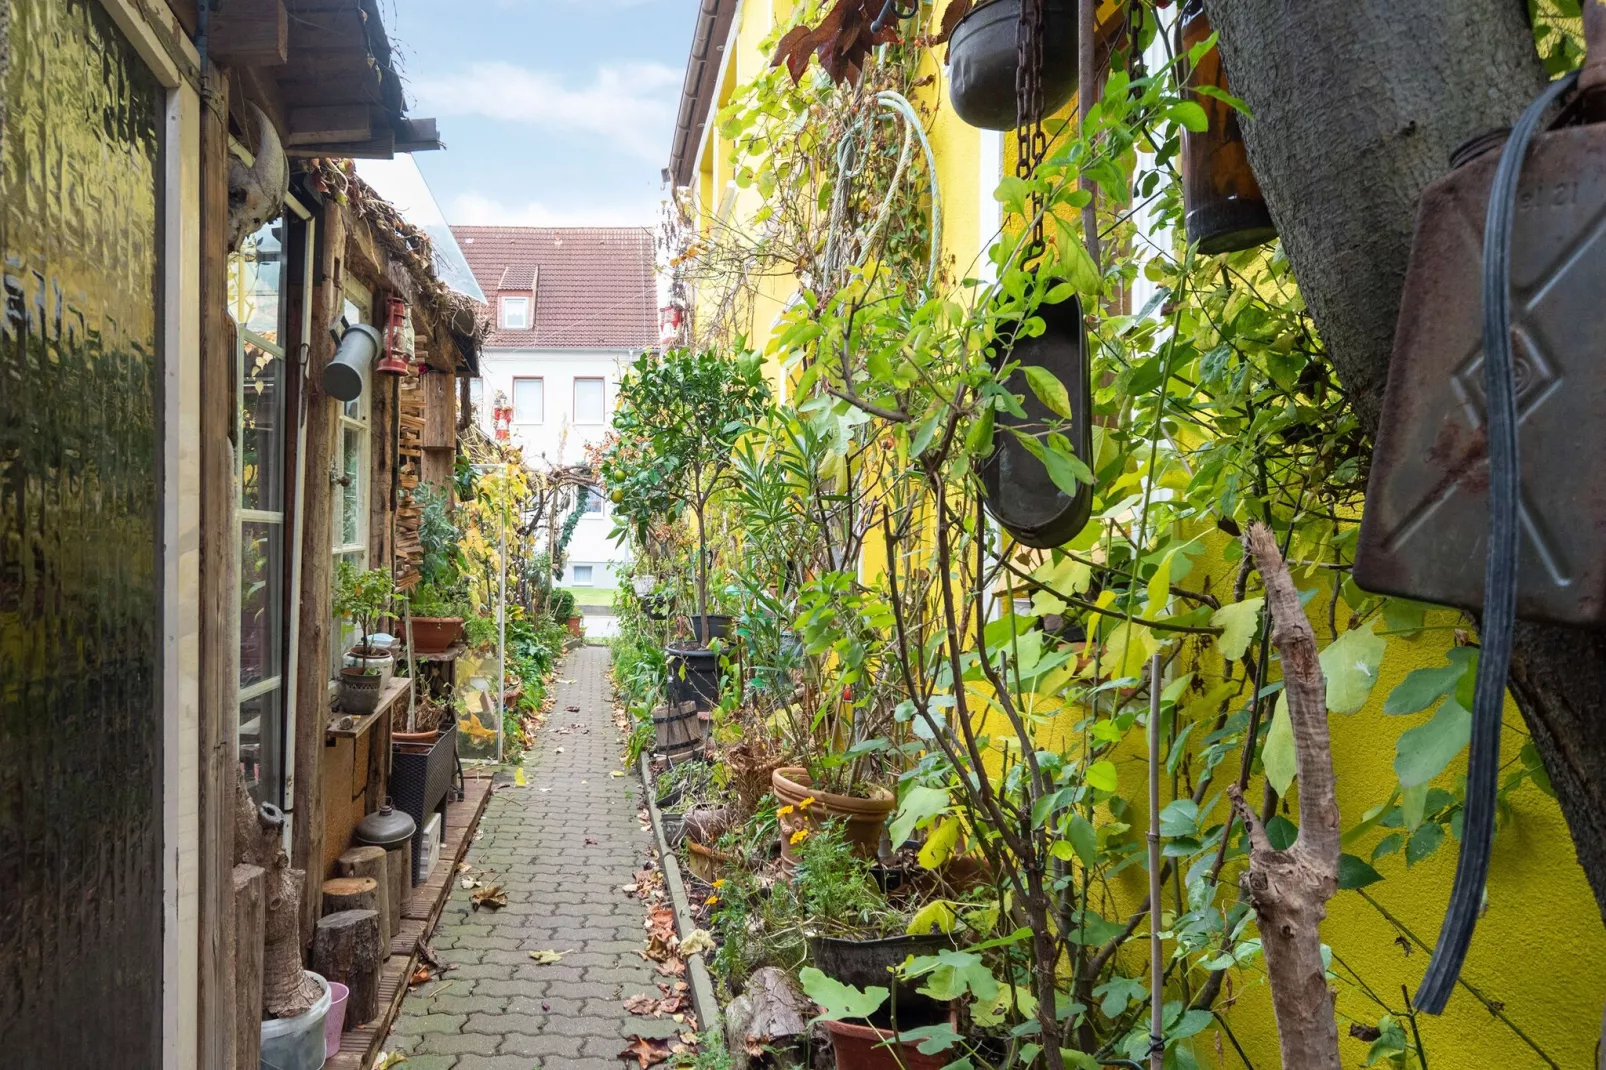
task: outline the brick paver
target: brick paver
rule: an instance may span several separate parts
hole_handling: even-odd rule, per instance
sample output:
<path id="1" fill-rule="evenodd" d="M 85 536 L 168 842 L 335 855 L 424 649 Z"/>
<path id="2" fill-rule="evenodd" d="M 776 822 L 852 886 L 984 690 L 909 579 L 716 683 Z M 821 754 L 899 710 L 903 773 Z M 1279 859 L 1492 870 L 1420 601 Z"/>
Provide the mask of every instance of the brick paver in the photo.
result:
<path id="1" fill-rule="evenodd" d="M 672 1032 L 674 1023 L 631 1016 L 621 1001 L 637 992 L 657 993 L 654 970 L 642 959 L 644 911 L 639 901 L 621 890 L 643 865 L 652 837 L 641 829 L 639 782 L 620 764 L 621 743 L 612 720 L 607 648 L 583 647 L 570 654 L 559 668 L 553 710 L 525 762 L 527 786 L 501 786 L 490 801 L 467 858 L 477 879 L 501 884 L 510 902 L 501 910 L 471 910 L 470 892 L 457 880 L 432 942 L 438 959 L 456 968 L 409 993 L 384 1048 L 406 1052 L 408 1070 L 529 1070 L 533 1067 L 585 1070 L 619 1070 L 626 1036 Z M 530 959 L 531 951 L 565 951 L 559 964 L 542 966 Z"/>

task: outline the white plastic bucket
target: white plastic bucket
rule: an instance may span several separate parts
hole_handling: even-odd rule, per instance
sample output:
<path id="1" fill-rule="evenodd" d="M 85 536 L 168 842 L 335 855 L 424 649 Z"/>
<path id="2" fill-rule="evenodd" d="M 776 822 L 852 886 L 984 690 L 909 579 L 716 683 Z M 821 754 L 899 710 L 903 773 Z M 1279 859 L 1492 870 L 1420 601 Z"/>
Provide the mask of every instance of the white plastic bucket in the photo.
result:
<path id="1" fill-rule="evenodd" d="M 324 978 L 311 971 L 305 971 L 306 976 L 316 981 L 322 994 L 310 1010 L 295 1018 L 263 1021 L 260 1062 L 261 1070 L 321 1070 L 325 1063 L 325 1023 L 332 1001 L 331 988 Z"/>

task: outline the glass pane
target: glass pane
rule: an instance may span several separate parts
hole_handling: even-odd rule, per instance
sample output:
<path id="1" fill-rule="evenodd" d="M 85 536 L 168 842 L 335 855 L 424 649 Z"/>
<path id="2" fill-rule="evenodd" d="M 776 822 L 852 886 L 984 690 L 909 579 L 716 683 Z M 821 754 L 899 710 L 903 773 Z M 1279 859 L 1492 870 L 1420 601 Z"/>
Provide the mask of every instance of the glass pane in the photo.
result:
<path id="1" fill-rule="evenodd" d="M 593 378 L 575 379 L 575 423 L 601 424 L 605 419 L 605 389 L 604 380 Z"/>
<path id="2" fill-rule="evenodd" d="M 525 329 L 528 325 L 528 298 L 502 298 L 503 327 L 509 329 Z"/>
<path id="3" fill-rule="evenodd" d="M 362 462 L 364 433 L 359 429 L 342 427 L 342 456 L 341 469 L 344 479 L 339 502 L 340 514 L 339 545 L 353 545 L 362 541 L 361 511 L 363 479 Z"/>
<path id="4" fill-rule="evenodd" d="M 537 378 L 515 379 L 513 383 L 514 421 L 518 423 L 539 423 L 543 421 L 544 407 L 544 380 Z"/>
<path id="5" fill-rule="evenodd" d="M 284 405 L 284 359 L 248 341 L 244 347 L 244 357 L 241 417 L 242 483 L 242 508 L 276 512 L 283 510 Z"/>
<path id="6" fill-rule="evenodd" d="M 239 715 L 239 761 L 254 800 L 282 806 L 283 734 L 283 693 L 281 688 L 276 688 L 240 704 Z"/>
<path id="7" fill-rule="evenodd" d="M 283 525 L 279 522 L 241 521 L 241 628 L 240 685 L 245 688 L 282 673 Z"/>
<path id="8" fill-rule="evenodd" d="M 359 634 L 359 628 L 355 623 L 335 618 L 330 631 L 330 678 L 336 678 L 344 664 L 345 652 L 356 644 Z M 331 575 L 337 574 L 341 562 L 350 562 L 355 568 L 362 569 L 366 564 L 366 555 L 361 550 L 344 554 L 335 554 L 334 559 L 334 571 Z"/>
<path id="9" fill-rule="evenodd" d="M 280 289 L 282 276 L 283 238 L 284 222 L 280 220 L 267 224 L 245 240 L 230 278 L 230 306 L 237 323 L 247 331 L 276 346 L 282 346 Z"/>

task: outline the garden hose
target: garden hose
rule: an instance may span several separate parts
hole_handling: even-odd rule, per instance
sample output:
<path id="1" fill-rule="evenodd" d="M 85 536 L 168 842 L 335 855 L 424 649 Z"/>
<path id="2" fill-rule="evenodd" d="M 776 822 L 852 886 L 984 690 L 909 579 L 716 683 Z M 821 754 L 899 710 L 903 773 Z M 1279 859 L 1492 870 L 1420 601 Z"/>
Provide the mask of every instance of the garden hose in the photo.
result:
<path id="1" fill-rule="evenodd" d="M 1483 251 L 1484 360 L 1483 365 L 1489 464 L 1489 530 L 1479 656 L 1460 849 L 1450 901 L 1429 967 L 1415 999 L 1420 1010 L 1441 1014 L 1460 974 L 1482 904 L 1495 826 L 1503 706 L 1513 639 L 1518 558 L 1519 445 L 1511 331 L 1511 249 L 1518 183 L 1526 151 L 1547 109 L 1578 82 L 1577 71 L 1549 85 L 1524 111 L 1503 149 L 1490 192 Z"/>

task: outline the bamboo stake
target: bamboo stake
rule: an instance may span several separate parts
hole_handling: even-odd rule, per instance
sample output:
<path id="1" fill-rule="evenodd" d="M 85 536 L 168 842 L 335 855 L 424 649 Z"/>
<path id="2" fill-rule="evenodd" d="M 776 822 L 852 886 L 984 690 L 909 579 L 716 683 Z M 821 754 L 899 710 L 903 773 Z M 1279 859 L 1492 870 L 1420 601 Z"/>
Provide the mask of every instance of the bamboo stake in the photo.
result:
<path id="1" fill-rule="evenodd" d="M 1164 1054 L 1163 1013 L 1164 961 L 1162 956 L 1161 909 L 1160 764 L 1160 726 L 1162 657 L 1158 653 L 1152 657 L 1150 665 L 1150 713 L 1148 727 L 1148 765 L 1149 816 L 1148 845 L 1151 971 L 1151 1033 L 1150 1070 L 1163 1070 Z"/>

